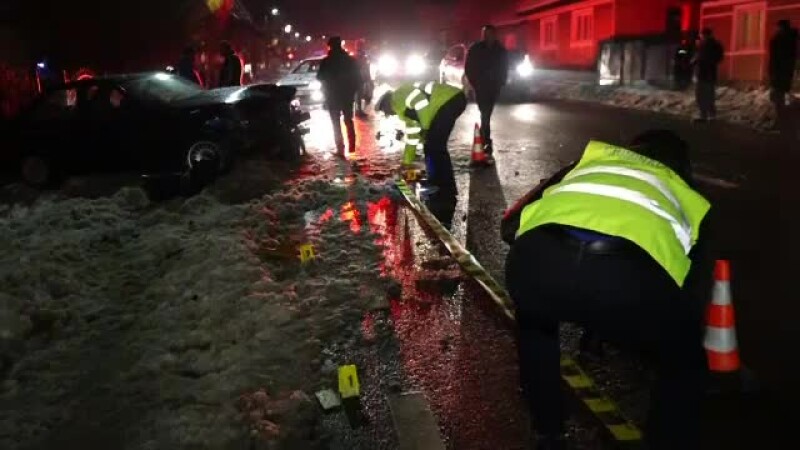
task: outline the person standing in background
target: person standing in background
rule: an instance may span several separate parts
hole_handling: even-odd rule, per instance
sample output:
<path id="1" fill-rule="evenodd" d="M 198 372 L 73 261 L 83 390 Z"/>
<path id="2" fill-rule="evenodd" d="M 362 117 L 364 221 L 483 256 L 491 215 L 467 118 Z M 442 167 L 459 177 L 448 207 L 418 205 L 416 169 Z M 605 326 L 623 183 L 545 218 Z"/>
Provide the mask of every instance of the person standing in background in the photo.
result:
<path id="1" fill-rule="evenodd" d="M 242 70 L 242 64 L 240 59 L 233 49 L 232 45 L 227 41 L 222 41 L 220 45 L 220 52 L 224 60 L 220 71 L 219 82 L 219 87 L 241 86 Z"/>
<path id="2" fill-rule="evenodd" d="M 508 78 L 508 56 L 506 50 L 497 38 L 496 28 L 491 25 L 484 25 L 482 33 L 482 40 L 472 45 L 467 54 L 465 65 L 465 74 L 469 84 L 475 92 L 475 96 L 481 115 L 481 133 L 487 155 L 487 165 L 494 164 L 493 151 L 493 145 L 491 137 L 491 117 L 500 93 Z"/>
<path id="3" fill-rule="evenodd" d="M 696 85 L 696 100 L 699 110 L 699 117 L 694 120 L 703 123 L 715 119 L 717 114 L 716 105 L 716 87 L 718 79 L 718 67 L 724 56 L 724 49 L 720 42 L 714 38 L 712 30 L 708 28 L 704 28 L 701 34 L 701 40 L 698 47 L 696 56 L 693 61 L 696 71 L 697 80 Z"/>
<path id="4" fill-rule="evenodd" d="M 356 143 L 355 126 L 353 120 L 353 108 L 356 94 L 361 86 L 361 78 L 357 62 L 342 48 L 342 41 L 340 37 L 331 37 L 328 43 L 329 50 L 328 54 L 321 62 L 316 78 L 321 82 L 323 91 L 333 127 L 337 156 L 344 157 L 345 153 L 344 140 L 341 127 L 341 118 L 343 117 L 347 132 L 349 149 L 350 153 L 354 153 L 356 149 Z"/>
<path id="5" fill-rule="evenodd" d="M 183 78 L 195 83 L 202 87 L 203 83 L 197 70 L 195 65 L 196 57 L 196 50 L 191 46 L 187 46 L 183 51 L 177 65 L 177 74 Z"/>
<path id="6" fill-rule="evenodd" d="M 798 30 L 791 27 L 789 20 L 780 20 L 777 25 L 778 30 L 770 42 L 770 49 L 769 72 L 771 93 L 770 97 L 775 108 L 777 123 L 777 127 L 781 128 L 786 118 L 786 96 L 791 90 L 796 67 L 798 48 Z"/>

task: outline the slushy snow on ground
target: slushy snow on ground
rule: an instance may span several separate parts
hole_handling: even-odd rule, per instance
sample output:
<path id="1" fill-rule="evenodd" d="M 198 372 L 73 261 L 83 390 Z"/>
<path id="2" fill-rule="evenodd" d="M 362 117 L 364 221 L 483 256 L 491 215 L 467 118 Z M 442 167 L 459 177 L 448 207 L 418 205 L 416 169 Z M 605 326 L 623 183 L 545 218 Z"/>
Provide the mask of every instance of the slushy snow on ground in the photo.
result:
<path id="1" fill-rule="evenodd" d="M 331 181 L 318 166 L 310 168 L 318 177 L 297 177 L 271 193 L 243 203 L 227 204 L 216 195 L 226 189 L 208 189 L 196 197 L 153 204 L 141 188 L 127 187 L 110 196 L 95 199 L 42 197 L 30 205 L 0 206 L 0 413 L 0 449 L 67 448 L 62 445 L 81 443 L 83 448 L 132 449 L 168 449 L 317 448 L 325 444 L 318 432 L 318 406 L 311 401 L 314 390 L 336 386 L 321 374 L 320 349 L 361 320 L 364 311 L 383 298 L 393 282 L 380 276 L 381 252 L 370 229 L 353 224 L 368 204 L 384 195 L 383 187 L 359 179 L 349 186 Z M 296 246 L 308 242 L 315 246 L 317 260 L 302 266 Z M 234 174 L 228 183 L 239 183 L 244 179 Z"/>
<path id="2" fill-rule="evenodd" d="M 696 117 L 698 112 L 695 100 L 693 87 L 680 91 L 667 90 L 646 86 L 642 87 L 622 86 L 599 86 L 597 82 L 572 79 L 568 76 L 559 78 L 548 76 L 535 81 L 533 91 L 537 97 L 553 98 L 596 102 L 617 107 L 642 110 L 675 115 L 690 118 Z M 717 88 L 717 98 L 718 120 L 729 122 L 763 130 L 771 128 L 775 120 L 774 110 L 769 97 L 769 90 L 765 88 L 735 89 L 731 87 L 721 86 Z"/>

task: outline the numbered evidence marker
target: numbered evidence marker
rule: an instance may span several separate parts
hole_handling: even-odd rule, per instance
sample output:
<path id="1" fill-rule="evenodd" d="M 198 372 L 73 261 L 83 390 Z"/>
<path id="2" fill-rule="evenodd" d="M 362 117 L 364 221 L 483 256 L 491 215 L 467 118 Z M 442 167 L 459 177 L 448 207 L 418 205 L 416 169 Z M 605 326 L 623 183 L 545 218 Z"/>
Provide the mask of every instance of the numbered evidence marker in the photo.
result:
<path id="1" fill-rule="evenodd" d="M 410 182 L 417 181 L 419 177 L 419 171 L 415 169 L 410 169 L 405 172 L 405 179 Z"/>
<path id="2" fill-rule="evenodd" d="M 299 256 L 301 263 L 306 264 L 315 259 L 316 257 L 315 250 L 313 244 L 307 243 L 299 246 Z"/>
<path id="3" fill-rule="evenodd" d="M 358 377 L 356 365 L 339 366 L 338 372 L 339 386 L 339 393 L 342 399 L 342 403 L 349 422 L 352 428 L 358 428 L 362 423 L 364 418 L 361 410 L 360 399 L 360 385 Z"/>

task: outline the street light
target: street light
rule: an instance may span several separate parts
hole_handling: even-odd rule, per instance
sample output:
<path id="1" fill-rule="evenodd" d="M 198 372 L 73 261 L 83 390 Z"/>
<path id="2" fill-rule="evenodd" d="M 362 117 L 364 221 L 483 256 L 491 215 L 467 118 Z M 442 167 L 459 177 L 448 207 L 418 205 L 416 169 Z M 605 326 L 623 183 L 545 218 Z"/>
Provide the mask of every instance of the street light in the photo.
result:
<path id="1" fill-rule="evenodd" d="M 274 16 L 278 16 L 279 14 L 279 10 L 278 8 L 274 8 L 271 10 L 271 14 Z"/>
<path id="2" fill-rule="evenodd" d="M 294 36 L 296 37 L 294 38 L 298 38 L 300 37 L 300 33 L 299 32 L 295 32 Z"/>
<path id="3" fill-rule="evenodd" d="M 310 36 L 306 36 L 305 40 L 307 41 L 305 42 L 310 42 L 312 41 L 312 37 L 309 35 Z"/>
<path id="4" fill-rule="evenodd" d="M 286 34 L 290 34 L 292 32 L 292 28 L 293 29 L 291 24 L 287 24 L 284 28 L 284 30 Z"/>

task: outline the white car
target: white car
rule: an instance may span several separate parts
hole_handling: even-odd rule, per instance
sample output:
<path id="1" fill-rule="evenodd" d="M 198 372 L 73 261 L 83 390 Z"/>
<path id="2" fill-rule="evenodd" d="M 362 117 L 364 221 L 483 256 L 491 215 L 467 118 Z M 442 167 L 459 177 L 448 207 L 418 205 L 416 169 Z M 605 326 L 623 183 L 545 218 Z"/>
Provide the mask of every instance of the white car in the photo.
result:
<path id="1" fill-rule="evenodd" d="M 301 61 L 289 74 L 280 79 L 277 83 L 280 86 L 288 86 L 295 87 L 297 91 L 296 97 L 302 105 L 316 105 L 324 102 L 324 96 L 321 83 L 317 79 L 320 64 L 324 57 L 320 56 L 306 59 Z"/>

